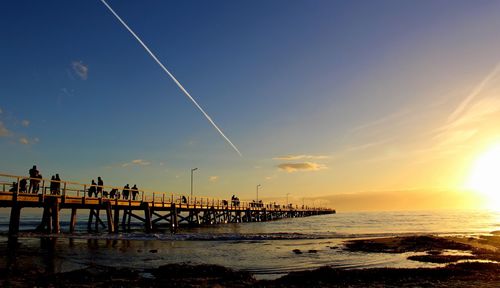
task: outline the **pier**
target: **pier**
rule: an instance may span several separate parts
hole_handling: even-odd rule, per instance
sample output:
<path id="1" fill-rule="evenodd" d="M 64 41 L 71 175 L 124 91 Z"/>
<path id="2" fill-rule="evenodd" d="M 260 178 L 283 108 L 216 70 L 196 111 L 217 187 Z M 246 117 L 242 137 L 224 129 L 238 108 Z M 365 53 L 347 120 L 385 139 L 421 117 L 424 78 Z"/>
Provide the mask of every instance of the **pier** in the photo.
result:
<path id="1" fill-rule="evenodd" d="M 182 225 L 211 225 L 227 223 L 256 222 L 276 220 L 285 218 L 302 217 L 336 213 L 333 209 L 284 204 L 226 200 L 207 197 L 186 197 L 178 194 L 149 191 L 138 189 L 136 198 L 123 199 L 123 195 L 111 197 L 109 192 L 113 190 L 121 192 L 124 187 L 98 186 L 96 194 L 90 195 L 89 190 L 97 186 L 67 181 L 56 181 L 48 179 L 33 179 L 28 177 L 5 174 L 0 174 L 0 208 L 10 208 L 9 235 L 16 236 L 19 231 L 22 209 L 28 207 L 40 209 L 40 223 L 36 229 L 41 232 L 52 233 L 61 233 L 60 216 L 60 211 L 65 210 L 70 211 L 69 228 L 69 233 L 75 232 L 77 213 L 83 213 L 88 214 L 87 228 L 89 232 L 107 231 L 113 233 L 130 231 L 132 218 L 138 220 L 143 224 L 145 233 L 149 233 L 158 229 L 168 229 L 174 234 Z M 24 189 L 19 183 L 24 180 L 28 183 L 38 182 L 39 190 L 35 193 L 30 193 L 29 189 Z"/>

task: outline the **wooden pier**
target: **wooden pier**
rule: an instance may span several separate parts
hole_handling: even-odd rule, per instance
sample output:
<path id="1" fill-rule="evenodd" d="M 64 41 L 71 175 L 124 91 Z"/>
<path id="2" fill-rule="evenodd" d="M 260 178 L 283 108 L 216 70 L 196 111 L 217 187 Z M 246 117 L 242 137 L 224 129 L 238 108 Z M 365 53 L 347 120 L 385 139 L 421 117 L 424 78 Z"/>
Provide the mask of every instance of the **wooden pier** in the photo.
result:
<path id="1" fill-rule="evenodd" d="M 175 232 L 183 225 L 210 225 L 226 223 L 255 222 L 276 220 L 285 218 L 300 217 L 336 213 L 332 209 L 303 206 L 283 205 L 272 203 L 251 202 L 224 200 L 215 198 L 201 197 L 190 199 L 180 195 L 140 190 L 134 200 L 116 196 L 111 198 L 108 191 L 116 189 L 120 192 L 123 188 L 107 186 L 99 186 L 99 194 L 89 196 L 89 189 L 93 186 L 69 181 L 56 181 L 44 179 L 34 179 L 40 183 L 38 193 L 28 193 L 21 185 L 13 186 L 12 183 L 19 183 L 24 178 L 28 183 L 32 180 L 28 177 L 5 174 L 0 174 L 0 207 L 10 208 L 9 235 L 14 236 L 19 232 L 22 208 L 31 207 L 40 208 L 41 219 L 37 230 L 49 233 L 61 233 L 60 211 L 65 209 L 70 210 L 69 233 L 75 232 L 77 213 L 88 213 L 87 230 L 91 232 L 104 229 L 111 233 L 130 230 L 132 218 L 140 221 L 144 226 L 144 231 L 148 233 L 160 228 L 168 228 L 171 232 Z M 58 182 L 58 186 L 52 186 L 53 182 Z"/>

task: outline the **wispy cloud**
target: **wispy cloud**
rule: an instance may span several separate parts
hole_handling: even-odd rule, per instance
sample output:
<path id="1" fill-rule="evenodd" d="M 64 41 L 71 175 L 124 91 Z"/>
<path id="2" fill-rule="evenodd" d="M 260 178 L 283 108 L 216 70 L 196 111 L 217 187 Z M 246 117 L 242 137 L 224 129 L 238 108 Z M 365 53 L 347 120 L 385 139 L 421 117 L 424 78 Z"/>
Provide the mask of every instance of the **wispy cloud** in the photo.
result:
<path id="1" fill-rule="evenodd" d="M 126 163 L 124 163 L 121 165 L 122 167 L 137 166 L 147 166 L 151 164 L 151 162 L 141 159 L 137 159 Z"/>
<path id="2" fill-rule="evenodd" d="M 310 155 L 302 154 L 300 155 L 289 155 L 274 157 L 273 160 L 282 160 L 287 161 L 300 160 L 311 159 L 309 160 L 316 159 L 328 159 L 329 157 L 330 156 L 322 155 Z"/>
<path id="3" fill-rule="evenodd" d="M 364 130 L 378 126 L 382 126 L 387 123 L 391 123 L 396 120 L 406 116 L 412 112 L 408 109 L 402 109 L 400 110 L 395 112 L 391 114 L 383 116 L 383 117 L 370 121 L 353 128 L 351 131 L 352 134 L 356 133 L 360 131 Z"/>
<path id="4" fill-rule="evenodd" d="M 301 171 L 316 171 L 320 170 L 327 169 L 327 166 L 323 164 L 312 162 L 304 162 L 302 163 L 284 163 L 277 165 L 278 168 L 288 173 L 291 173 Z"/>
<path id="5" fill-rule="evenodd" d="M 3 122 L 0 121 L 0 137 L 10 136 L 8 135 L 10 135 L 10 131 L 7 129 L 3 123 Z"/>
<path id="6" fill-rule="evenodd" d="M 30 121 L 28 120 L 24 120 L 21 122 L 22 126 L 27 127 L 30 125 Z"/>
<path id="7" fill-rule="evenodd" d="M 210 176 L 209 179 L 210 182 L 215 182 L 219 180 L 219 176 Z"/>
<path id="8" fill-rule="evenodd" d="M 385 144 L 393 140 L 395 138 L 388 138 L 390 139 L 385 139 L 383 140 L 366 143 L 361 144 L 357 145 L 350 146 L 345 149 L 345 152 L 352 152 L 364 150 L 374 147 L 384 144 Z"/>
<path id="9" fill-rule="evenodd" d="M 88 78 L 88 74 L 89 70 L 88 66 L 84 64 L 80 61 L 73 61 L 72 64 L 72 68 L 75 73 L 83 80 L 87 80 Z"/>
<path id="10" fill-rule="evenodd" d="M 25 137 L 21 137 L 20 136 L 19 141 L 21 144 L 26 145 L 30 144 L 30 141 Z"/>

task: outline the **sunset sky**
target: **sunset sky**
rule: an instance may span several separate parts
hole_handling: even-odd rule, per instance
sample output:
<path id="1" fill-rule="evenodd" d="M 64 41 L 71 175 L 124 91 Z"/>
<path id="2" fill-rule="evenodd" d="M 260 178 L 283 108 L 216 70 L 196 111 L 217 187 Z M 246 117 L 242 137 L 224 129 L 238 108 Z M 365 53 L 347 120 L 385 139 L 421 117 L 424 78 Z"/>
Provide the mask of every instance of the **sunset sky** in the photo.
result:
<path id="1" fill-rule="evenodd" d="M 285 201 L 286 193 L 295 202 L 319 203 L 342 210 L 372 210 L 474 208 L 496 199 L 492 188 L 500 187 L 500 164 L 477 168 L 477 160 L 500 144 L 500 1 L 266 1 L 108 1 L 111 5 L 185 87 L 242 153 L 240 157 L 100 1 L 1 1 L 0 13 L 0 172 L 25 175 L 33 164 L 37 164 L 45 178 L 59 172 L 62 178 L 87 183 L 101 175 L 108 185 L 136 184 L 142 188 L 189 194 L 191 168 L 195 168 L 195 194 L 204 196 L 254 198 L 257 184 L 261 184 L 260 199 Z M 496 173 L 489 194 L 471 190 L 469 183 L 474 173 Z"/>

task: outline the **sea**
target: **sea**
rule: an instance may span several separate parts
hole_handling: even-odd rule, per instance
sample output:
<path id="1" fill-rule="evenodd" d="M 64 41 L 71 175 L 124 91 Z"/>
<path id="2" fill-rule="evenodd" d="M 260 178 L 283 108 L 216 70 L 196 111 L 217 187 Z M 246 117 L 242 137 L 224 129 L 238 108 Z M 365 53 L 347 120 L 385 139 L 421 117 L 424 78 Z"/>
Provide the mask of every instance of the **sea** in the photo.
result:
<path id="1" fill-rule="evenodd" d="M 266 222 L 220 224 L 203 227 L 183 227 L 175 234 L 165 231 L 145 234 L 139 222 L 133 222 L 133 229 L 128 233 L 111 234 L 104 231 L 97 233 L 87 233 L 86 215 L 79 215 L 76 234 L 69 234 L 69 215 L 62 215 L 62 233 L 48 235 L 33 232 L 39 223 L 41 210 L 22 211 L 22 223 L 17 245 L 13 248 L 7 242 L 9 209 L 3 207 L 0 211 L 0 269 L 17 261 L 26 265 L 39 265 L 49 272 L 64 272 L 96 265 L 145 269 L 173 263 L 202 264 L 215 264 L 252 273 L 258 279 L 274 279 L 292 271 L 314 269 L 324 265 L 348 269 L 382 267 L 436 267 L 442 264 L 416 262 L 406 259 L 414 252 L 400 254 L 351 252 L 344 249 L 344 241 L 378 237 L 418 235 L 446 235 L 472 237 L 489 234 L 500 229 L 500 212 L 479 210 L 413 211 L 385 212 L 339 212 L 335 214 L 277 220 Z M 12 249 L 17 251 L 12 258 Z"/>

